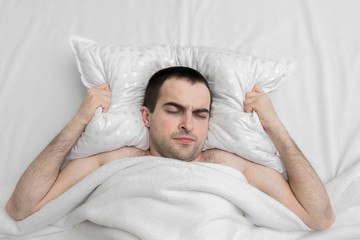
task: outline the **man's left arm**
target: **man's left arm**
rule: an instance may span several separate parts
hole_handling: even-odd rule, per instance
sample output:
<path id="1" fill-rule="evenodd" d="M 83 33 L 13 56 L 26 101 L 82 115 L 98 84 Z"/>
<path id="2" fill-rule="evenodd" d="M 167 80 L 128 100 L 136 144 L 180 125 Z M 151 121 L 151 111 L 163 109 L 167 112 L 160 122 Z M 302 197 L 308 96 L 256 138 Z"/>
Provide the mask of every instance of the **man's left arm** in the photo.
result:
<path id="1" fill-rule="evenodd" d="M 279 200 L 293 211 L 310 227 L 316 229 L 325 229 L 332 225 L 335 220 L 335 215 L 333 211 L 326 191 L 321 181 L 316 173 L 301 151 L 291 138 L 275 112 L 269 96 L 256 84 L 251 92 L 246 93 L 246 98 L 244 102 L 245 112 L 256 111 L 264 129 L 272 140 L 278 150 L 286 168 L 288 176 L 288 183 L 283 179 L 281 175 L 271 169 L 261 166 L 250 165 L 251 167 L 247 168 L 244 173 L 250 183 L 256 186 L 261 190 Z M 260 179 L 252 176 L 261 176 Z"/>

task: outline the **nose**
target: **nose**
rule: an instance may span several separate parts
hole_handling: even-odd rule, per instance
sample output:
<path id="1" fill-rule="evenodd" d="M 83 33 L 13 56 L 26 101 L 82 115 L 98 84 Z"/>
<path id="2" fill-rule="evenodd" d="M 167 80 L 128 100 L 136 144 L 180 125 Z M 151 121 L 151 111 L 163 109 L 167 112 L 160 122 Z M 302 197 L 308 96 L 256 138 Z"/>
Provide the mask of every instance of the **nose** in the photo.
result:
<path id="1" fill-rule="evenodd" d="M 188 132 L 192 131 L 194 127 L 193 123 L 193 119 L 192 112 L 186 112 L 183 116 L 180 124 L 179 127 L 180 130 L 186 130 L 184 131 Z"/>

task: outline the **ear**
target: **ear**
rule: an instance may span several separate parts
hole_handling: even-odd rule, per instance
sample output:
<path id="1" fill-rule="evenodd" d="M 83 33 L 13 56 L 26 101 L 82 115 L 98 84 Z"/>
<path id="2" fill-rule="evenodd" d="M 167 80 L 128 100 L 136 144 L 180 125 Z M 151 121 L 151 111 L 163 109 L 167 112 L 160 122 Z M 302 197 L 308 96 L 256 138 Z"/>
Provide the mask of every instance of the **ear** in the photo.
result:
<path id="1" fill-rule="evenodd" d="M 143 118 L 144 125 L 148 128 L 150 127 L 150 112 L 148 108 L 144 106 L 141 109 L 142 118 Z"/>

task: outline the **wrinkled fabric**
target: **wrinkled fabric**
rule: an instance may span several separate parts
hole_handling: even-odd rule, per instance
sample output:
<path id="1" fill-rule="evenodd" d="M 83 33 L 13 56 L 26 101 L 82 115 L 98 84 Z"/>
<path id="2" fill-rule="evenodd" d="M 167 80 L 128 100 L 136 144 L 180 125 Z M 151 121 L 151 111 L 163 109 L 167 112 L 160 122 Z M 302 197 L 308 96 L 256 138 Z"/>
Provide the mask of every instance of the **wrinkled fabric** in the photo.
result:
<path id="1" fill-rule="evenodd" d="M 187 66 L 195 69 L 204 75 L 208 82 L 213 95 L 213 102 L 208 135 L 204 149 L 217 148 L 231 152 L 250 160 L 282 172 L 284 168 L 273 143 L 263 129 L 256 113 L 248 114 L 244 112 L 243 103 L 246 91 L 250 91 L 255 84 L 259 84 L 267 92 L 276 89 L 285 79 L 291 70 L 293 65 L 284 60 L 274 60 L 232 51 L 213 48 L 193 46 L 184 47 L 167 45 L 141 46 L 123 46 L 111 45 L 105 46 L 80 37 L 71 37 L 70 42 L 76 56 L 77 63 L 84 85 L 90 88 L 108 81 L 112 94 L 112 102 L 109 111 L 104 113 L 99 109 L 69 154 L 67 160 L 88 156 L 101 152 L 113 150 L 123 146 L 134 146 L 144 150 L 149 149 L 149 140 L 148 131 L 142 121 L 140 110 L 143 103 L 144 95 L 148 81 L 153 74 L 160 69 L 172 66 Z"/>

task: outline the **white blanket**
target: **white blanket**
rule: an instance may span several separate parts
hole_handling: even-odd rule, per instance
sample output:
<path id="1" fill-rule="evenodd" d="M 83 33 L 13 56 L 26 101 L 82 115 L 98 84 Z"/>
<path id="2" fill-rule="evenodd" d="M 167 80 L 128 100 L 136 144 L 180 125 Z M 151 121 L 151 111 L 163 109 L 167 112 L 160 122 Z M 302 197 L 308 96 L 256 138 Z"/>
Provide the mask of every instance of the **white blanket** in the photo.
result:
<path id="1" fill-rule="evenodd" d="M 245 218 L 238 214 L 216 233 L 233 234 L 229 223 L 238 221 L 233 238 L 254 239 L 360 239 L 360 181 L 358 176 L 360 160 L 360 112 L 358 108 L 360 101 L 360 1 L 322 0 L 254 0 L 171 1 L 165 0 L 66 0 L 58 1 L 36 0 L 1 0 L 0 5 L 0 225 L 0 239 L 40 239 L 131 239 L 131 233 L 141 235 L 137 232 L 145 231 L 160 221 L 159 215 L 155 219 L 147 212 L 143 214 L 149 219 L 146 223 L 120 236 L 121 229 L 103 227 L 87 219 L 91 209 L 88 201 L 76 208 L 98 184 L 111 176 L 102 176 L 106 171 L 113 172 L 111 167 L 106 166 L 85 179 L 61 197 L 24 221 L 17 223 L 8 217 L 4 208 L 13 188 L 26 168 L 39 153 L 76 113 L 87 91 L 81 83 L 75 60 L 68 43 L 69 35 L 80 35 L 105 44 L 142 45 L 154 44 L 189 45 L 213 47 L 249 53 L 272 58 L 283 58 L 294 61 L 298 69 L 271 97 L 277 113 L 291 135 L 311 163 L 323 182 L 331 182 L 326 185 L 338 217 L 333 227 L 324 231 L 295 230 L 286 232 L 266 227 L 255 227 L 252 223 L 257 217 Z M 248 186 L 256 195 L 259 203 L 255 209 L 267 209 L 268 197 Z M 219 173 L 220 165 L 180 164 L 194 169 L 207 169 Z M 204 221 L 196 223 L 191 229 L 204 225 L 216 232 L 218 224 L 226 219 L 220 219 L 210 225 Z M 214 182 L 225 187 L 224 173 Z M 183 220 L 186 210 L 182 210 L 174 219 Z M 200 185 L 194 173 L 190 183 Z M 251 216 L 248 205 L 240 207 Z M 218 213 L 225 210 L 213 208 L 210 213 Z M 255 198 L 246 195 L 250 206 Z M 176 232 L 170 228 L 172 239 L 176 239 Z M 133 213 L 136 223 L 140 224 L 140 218 Z M 260 212 L 265 221 L 271 217 Z M 277 216 L 289 215 L 277 211 Z M 222 239 L 214 234 L 210 239 Z M 198 217 L 199 208 L 192 216 Z M 156 227 L 149 232 L 158 232 Z M 129 218 L 117 212 L 119 216 Z M 100 210 L 102 205 L 95 207 Z"/>
<path id="2" fill-rule="evenodd" d="M 157 239 L 214 239 L 218 240 L 245 239 L 351 239 L 360 238 L 360 197 L 358 189 L 360 185 L 360 164 L 356 166 L 326 185 L 337 216 L 337 221 L 330 229 L 323 231 L 312 231 L 306 227 L 298 217 L 280 203 L 248 184 L 244 176 L 238 170 L 218 164 L 204 163 L 189 163 L 176 160 L 149 156 L 145 157 L 122 159 L 107 164 L 94 172 L 57 198 L 29 217 L 19 222 L 13 221 L 1 208 L 0 221 L 0 239 Z"/>

